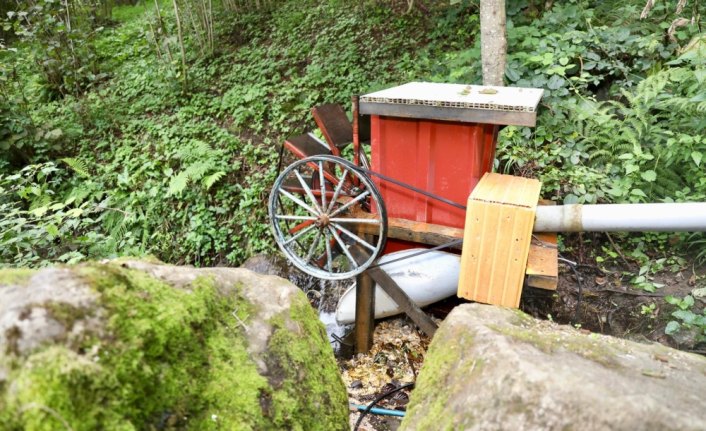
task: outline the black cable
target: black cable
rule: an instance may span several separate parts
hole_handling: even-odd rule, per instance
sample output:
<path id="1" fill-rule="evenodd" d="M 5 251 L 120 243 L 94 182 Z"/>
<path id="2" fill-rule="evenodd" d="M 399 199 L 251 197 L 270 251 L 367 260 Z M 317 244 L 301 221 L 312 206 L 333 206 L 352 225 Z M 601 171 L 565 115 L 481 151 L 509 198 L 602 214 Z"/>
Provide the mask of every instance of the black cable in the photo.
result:
<path id="1" fill-rule="evenodd" d="M 375 176 L 383 180 L 413 191 L 433 199 L 447 204 L 460 209 L 467 210 L 466 206 L 455 202 L 451 200 L 434 194 L 411 185 L 371 170 L 356 166 L 351 164 L 351 168 L 362 172 L 366 174 Z"/>
<path id="2" fill-rule="evenodd" d="M 349 343 L 346 343 L 343 338 L 334 333 L 332 333 L 331 336 L 333 339 L 334 340 L 330 343 L 338 342 L 340 345 L 349 347 L 353 347 L 353 345 Z"/>
<path id="3" fill-rule="evenodd" d="M 281 172 L 282 164 L 283 160 L 283 156 L 285 145 L 281 143 L 278 159 L 277 176 L 279 176 Z"/>
<path id="4" fill-rule="evenodd" d="M 408 383 L 400 386 L 385 393 L 377 397 L 373 402 L 369 404 L 366 408 L 360 415 L 352 431 L 357 431 L 363 419 L 378 402 L 387 397 L 403 389 L 414 386 L 415 384 L 413 381 L 412 383 Z"/>
<path id="5" fill-rule="evenodd" d="M 436 246 L 432 248 L 423 250 L 413 254 L 388 261 L 370 266 L 370 268 L 375 268 L 379 267 L 400 261 L 412 258 L 434 251 L 436 251 L 462 244 L 463 239 L 458 239 Z"/>
<path id="6" fill-rule="evenodd" d="M 577 281 L 578 287 L 578 292 L 576 308 L 574 314 L 574 316 L 570 323 L 573 325 L 577 322 L 580 311 L 580 307 L 582 299 L 582 285 L 579 273 L 578 272 L 576 263 L 560 257 L 559 260 L 563 262 L 571 268 Z"/>

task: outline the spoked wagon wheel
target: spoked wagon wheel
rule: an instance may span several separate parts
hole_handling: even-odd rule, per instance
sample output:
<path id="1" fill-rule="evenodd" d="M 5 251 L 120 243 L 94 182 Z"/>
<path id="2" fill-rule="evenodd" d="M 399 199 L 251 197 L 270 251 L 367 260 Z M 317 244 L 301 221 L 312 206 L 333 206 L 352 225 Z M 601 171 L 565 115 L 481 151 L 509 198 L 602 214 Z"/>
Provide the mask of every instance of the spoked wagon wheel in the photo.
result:
<path id="1" fill-rule="evenodd" d="M 286 168 L 275 181 L 269 200 L 270 223 L 277 243 L 288 259 L 302 271 L 322 279 L 339 280 L 352 277 L 362 272 L 376 260 L 384 249 L 387 231 L 386 211 L 378 190 L 369 177 L 356 169 L 351 162 L 335 156 L 319 155 L 299 160 Z M 359 248 L 354 254 L 352 247 Z"/>

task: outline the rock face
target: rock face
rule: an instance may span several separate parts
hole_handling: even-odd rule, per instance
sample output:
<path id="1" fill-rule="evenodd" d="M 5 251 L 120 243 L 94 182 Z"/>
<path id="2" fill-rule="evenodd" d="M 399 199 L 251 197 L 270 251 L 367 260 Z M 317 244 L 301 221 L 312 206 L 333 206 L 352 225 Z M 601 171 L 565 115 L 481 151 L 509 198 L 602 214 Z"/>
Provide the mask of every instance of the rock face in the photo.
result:
<path id="1" fill-rule="evenodd" d="M 459 306 L 449 315 L 435 335 L 420 373 L 402 428 L 406 430 L 571 430 L 706 430 L 706 396 L 706 358 L 672 349 L 658 344 L 642 344 L 595 334 L 585 334 L 576 329 L 534 319 L 519 311 L 477 304 Z"/>
<path id="2" fill-rule="evenodd" d="M 141 430 L 145 429 L 244 430 L 252 429 L 335 430 L 348 429 L 347 395 L 325 333 L 304 295 L 290 283 L 274 276 L 262 276 L 245 269 L 220 268 L 196 269 L 139 261 L 122 261 L 34 271 L 20 270 L 0 270 L 0 428 L 4 430 Z"/>

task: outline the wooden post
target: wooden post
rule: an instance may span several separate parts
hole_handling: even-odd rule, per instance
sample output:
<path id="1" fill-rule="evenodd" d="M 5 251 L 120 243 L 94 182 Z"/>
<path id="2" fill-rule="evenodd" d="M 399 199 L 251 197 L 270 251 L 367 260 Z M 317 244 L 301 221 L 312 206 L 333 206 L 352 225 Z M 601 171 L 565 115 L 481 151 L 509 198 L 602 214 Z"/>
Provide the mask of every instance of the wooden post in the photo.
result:
<path id="1" fill-rule="evenodd" d="M 425 314 L 417 304 L 412 301 L 409 297 L 399 286 L 383 269 L 376 267 L 371 267 L 364 273 L 371 282 L 373 295 L 375 290 L 375 284 L 379 285 L 400 307 L 413 321 L 424 332 L 429 336 L 432 337 L 438 327 L 429 316 Z M 355 259 L 360 262 L 364 262 L 368 258 L 358 245 L 349 248 L 349 250 Z M 358 314 L 360 309 L 358 305 L 364 303 L 359 301 L 359 296 L 356 296 L 356 331 L 359 331 L 359 325 Z M 374 323 L 374 297 L 371 309 L 373 314 L 370 315 L 371 329 Z M 359 295 L 361 284 L 356 285 L 356 295 Z M 358 332 L 356 332 L 356 340 L 358 340 Z M 358 347 L 357 341 L 355 346 Z M 365 319 L 367 315 L 362 318 Z"/>
<path id="2" fill-rule="evenodd" d="M 373 344 L 374 321 L 375 301 L 375 284 L 370 276 L 365 271 L 356 277 L 356 300 L 355 323 L 355 353 L 368 353 Z M 363 239 L 368 240 L 370 236 L 360 231 L 358 233 Z M 358 255 L 354 255 L 356 260 L 361 261 Z M 353 250 L 357 247 L 351 247 Z"/>
<path id="3" fill-rule="evenodd" d="M 356 353 L 366 353 L 371 349 L 373 342 L 374 321 L 375 299 L 375 286 L 371 277 L 365 271 L 356 277 L 356 304 L 355 327 L 355 349 Z"/>

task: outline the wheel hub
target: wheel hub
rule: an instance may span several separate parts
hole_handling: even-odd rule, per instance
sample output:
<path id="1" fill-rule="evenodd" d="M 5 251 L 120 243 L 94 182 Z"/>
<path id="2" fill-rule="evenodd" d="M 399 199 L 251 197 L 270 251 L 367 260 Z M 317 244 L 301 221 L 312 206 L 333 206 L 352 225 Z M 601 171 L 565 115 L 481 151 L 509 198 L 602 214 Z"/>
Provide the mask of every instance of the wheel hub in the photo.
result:
<path id="1" fill-rule="evenodd" d="M 315 222 L 318 227 L 325 227 L 329 225 L 330 221 L 329 216 L 326 214 L 320 214 Z"/>

